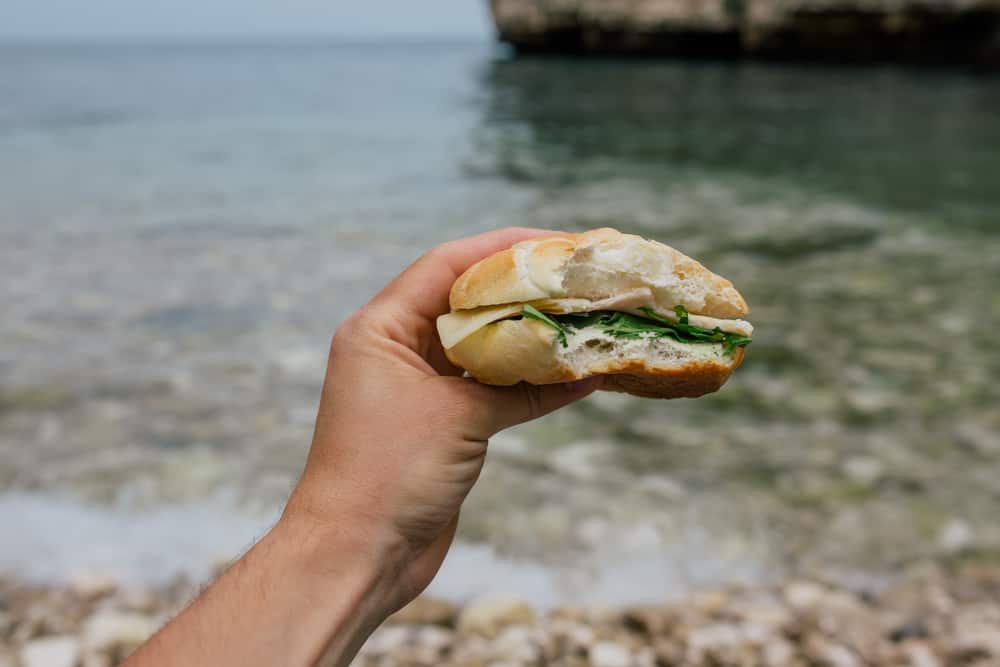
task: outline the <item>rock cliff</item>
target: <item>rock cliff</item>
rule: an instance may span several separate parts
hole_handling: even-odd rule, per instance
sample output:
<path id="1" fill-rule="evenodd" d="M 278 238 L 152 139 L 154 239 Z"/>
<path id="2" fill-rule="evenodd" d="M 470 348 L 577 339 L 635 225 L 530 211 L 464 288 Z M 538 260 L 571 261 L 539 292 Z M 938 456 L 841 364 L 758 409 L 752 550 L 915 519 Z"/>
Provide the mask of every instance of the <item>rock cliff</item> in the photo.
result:
<path id="1" fill-rule="evenodd" d="M 601 53 L 647 55 L 663 54 L 833 60 L 890 60 L 912 62 L 967 62 L 1000 65 L 1000 0 L 489 0 L 499 38 L 522 52 Z"/>

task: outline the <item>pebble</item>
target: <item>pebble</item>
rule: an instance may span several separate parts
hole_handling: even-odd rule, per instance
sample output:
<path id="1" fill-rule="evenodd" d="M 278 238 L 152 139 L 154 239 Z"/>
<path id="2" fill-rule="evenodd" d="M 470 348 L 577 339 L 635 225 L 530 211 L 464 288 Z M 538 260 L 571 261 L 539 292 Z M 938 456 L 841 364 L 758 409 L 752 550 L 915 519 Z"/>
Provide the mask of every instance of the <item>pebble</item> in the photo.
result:
<path id="1" fill-rule="evenodd" d="M 708 667 L 712 666 L 815 667 L 985 667 L 1000 662 L 1000 567 L 979 563 L 954 573 L 932 564 L 914 565 L 881 592 L 863 595 L 834 584 L 798 579 L 776 587 L 737 587 L 711 590 L 671 603 L 637 605 L 625 608 L 565 606 L 539 616 L 526 601 L 500 596 L 483 597 L 462 607 L 427 597 L 376 631 L 363 648 L 355 664 L 361 667 L 418 667 L 438 665 L 453 667 L 520 667 L 548 664 L 570 667 Z M 0 667 L 111 667 L 154 629 L 169 608 L 191 598 L 196 588 L 178 583 L 153 592 L 138 605 L 133 593 L 77 580 L 63 587 L 21 586 L 0 578 L 0 616 L 4 629 L 0 649 Z"/>
<path id="2" fill-rule="evenodd" d="M 57 636 L 35 639 L 27 642 L 22 649 L 20 658 L 23 667 L 74 667 L 79 659 L 80 649 L 79 639 L 72 636 Z"/>
<path id="3" fill-rule="evenodd" d="M 148 638 L 156 629 L 156 624 L 151 617 L 137 613 L 106 610 L 98 612 L 87 621 L 82 636 L 84 645 L 88 650 L 129 652 Z"/>
<path id="4" fill-rule="evenodd" d="M 536 641 L 531 629 L 527 626 L 518 625 L 504 628 L 493 641 L 492 648 L 494 657 L 536 664 L 541 659 L 541 648 Z"/>
<path id="5" fill-rule="evenodd" d="M 843 470 L 846 477 L 852 481 L 863 486 L 870 486 L 876 483 L 884 474 L 884 467 L 880 460 L 876 458 L 868 456 L 852 456 L 845 461 L 843 465 Z"/>
<path id="6" fill-rule="evenodd" d="M 472 602 L 463 609 L 458 618 L 458 630 L 464 634 L 479 634 L 489 637 L 494 637 L 505 627 L 513 625 L 529 625 L 534 623 L 535 617 L 533 608 L 525 601 L 513 598 L 494 596 L 480 598 Z"/>
<path id="7" fill-rule="evenodd" d="M 966 521 L 956 518 L 952 518 L 943 525 L 938 533 L 937 540 L 939 547 L 943 550 L 950 553 L 958 552 L 972 544 L 974 539 L 974 533 L 971 527 Z"/>
<path id="8" fill-rule="evenodd" d="M 117 591 L 119 585 L 117 580 L 112 576 L 93 573 L 82 573 L 72 578 L 69 583 L 70 590 L 78 597 L 87 601 L 92 601 L 109 596 Z"/>
<path id="9" fill-rule="evenodd" d="M 941 662 L 925 642 L 911 641 L 907 641 L 902 648 L 902 652 L 907 658 L 909 667 L 941 667 Z"/>
<path id="10" fill-rule="evenodd" d="M 383 626 L 376 630 L 369 638 L 365 644 L 363 649 L 365 653 L 382 654 L 387 654 L 408 643 L 414 635 L 414 629 L 410 626 L 394 625 L 392 626 Z"/>
<path id="11" fill-rule="evenodd" d="M 791 607 L 801 610 L 815 606 L 823 599 L 826 593 L 825 588 L 811 581 L 793 581 L 786 585 L 784 591 L 784 595 L 786 600 Z"/>
<path id="12" fill-rule="evenodd" d="M 389 622 L 393 623 L 429 625 L 436 625 L 448 627 L 454 627 L 459 608 L 454 604 L 442 599 L 425 596 L 420 596 L 390 617 Z"/>
<path id="13" fill-rule="evenodd" d="M 632 655 L 628 648 L 619 644 L 609 641 L 598 641 L 591 646 L 589 653 L 589 657 L 592 667 L 630 667 L 632 664 Z"/>

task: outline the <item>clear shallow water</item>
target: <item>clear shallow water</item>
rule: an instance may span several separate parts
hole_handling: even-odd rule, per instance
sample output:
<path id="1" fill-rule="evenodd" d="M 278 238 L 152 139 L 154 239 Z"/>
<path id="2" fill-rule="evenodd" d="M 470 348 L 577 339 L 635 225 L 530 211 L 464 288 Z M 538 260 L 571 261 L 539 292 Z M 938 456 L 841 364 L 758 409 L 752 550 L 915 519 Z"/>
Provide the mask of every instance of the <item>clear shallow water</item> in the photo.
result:
<path id="1" fill-rule="evenodd" d="M 198 572 L 248 543 L 275 514 L 299 471 L 308 445 L 328 338 L 339 321 L 425 248 L 441 240 L 513 223 L 576 229 L 609 224 L 671 242 L 735 281 L 751 303 L 758 333 L 743 368 L 720 394 L 695 401 L 653 402 L 606 394 L 495 439 L 484 475 L 463 512 L 462 546 L 447 563 L 438 587 L 456 597 L 480 591 L 485 569 L 506 573 L 490 579 L 540 599 L 628 599 L 663 595 L 720 581 L 760 579 L 801 570 L 868 577 L 923 556 L 994 558 L 1000 543 L 995 508 L 1000 496 L 1000 359 L 994 335 L 1000 319 L 1000 81 L 961 72 L 777 67 L 735 64 L 502 59 L 486 45 L 303 45 L 3 47 L 0 52 L 0 512 L 24 527 L 0 548 L 0 568 L 48 578 L 93 566 L 156 579 L 182 568 Z M 199 547 L 184 539 L 186 516 Z"/>

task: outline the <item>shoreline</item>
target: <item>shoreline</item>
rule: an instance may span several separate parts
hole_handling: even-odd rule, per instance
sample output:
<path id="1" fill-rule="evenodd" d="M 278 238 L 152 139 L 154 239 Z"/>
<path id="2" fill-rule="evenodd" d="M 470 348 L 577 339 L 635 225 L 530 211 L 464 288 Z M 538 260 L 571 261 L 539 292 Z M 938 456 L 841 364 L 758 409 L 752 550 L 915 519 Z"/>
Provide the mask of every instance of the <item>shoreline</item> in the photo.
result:
<path id="1" fill-rule="evenodd" d="M 396 614 L 372 635 L 354 665 L 592 665 L 596 667 L 639 667 L 663 665 L 728 665 L 860 667 L 867 665 L 909 665 L 913 667 L 982 666 L 1000 662 L 1000 566 L 968 564 L 952 571 L 932 562 L 912 567 L 884 590 L 852 589 L 816 580 L 792 579 L 770 586 L 735 586 L 710 588 L 677 601 L 652 604 L 603 606 L 563 605 L 544 611 L 516 597 L 490 595 L 458 603 L 424 595 Z M 109 667 L 118 663 L 151 633 L 185 606 L 202 586 L 183 578 L 159 587 L 126 587 L 108 576 L 86 575 L 60 585 L 31 584 L 13 579 L 0 579 L 0 665 L 19 667 Z"/>

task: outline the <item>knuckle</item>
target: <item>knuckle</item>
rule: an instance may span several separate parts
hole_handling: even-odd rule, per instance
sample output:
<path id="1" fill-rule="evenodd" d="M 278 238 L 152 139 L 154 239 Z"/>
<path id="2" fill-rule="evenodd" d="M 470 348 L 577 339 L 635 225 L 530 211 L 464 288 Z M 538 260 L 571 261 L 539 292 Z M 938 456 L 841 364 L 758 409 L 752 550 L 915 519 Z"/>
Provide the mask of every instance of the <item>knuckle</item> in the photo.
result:
<path id="1" fill-rule="evenodd" d="M 331 350 L 331 354 L 352 344 L 360 333 L 365 329 L 365 321 L 367 317 L 364 307 L 354 312 L 342 321 L 333 334 L 330 346 Z"/>

